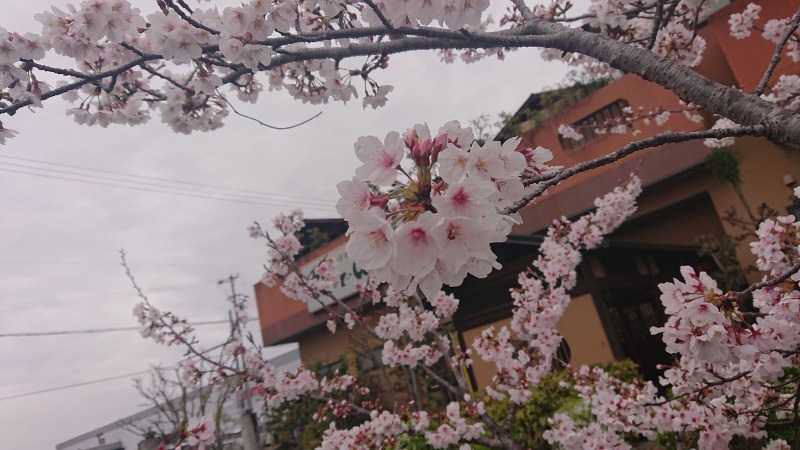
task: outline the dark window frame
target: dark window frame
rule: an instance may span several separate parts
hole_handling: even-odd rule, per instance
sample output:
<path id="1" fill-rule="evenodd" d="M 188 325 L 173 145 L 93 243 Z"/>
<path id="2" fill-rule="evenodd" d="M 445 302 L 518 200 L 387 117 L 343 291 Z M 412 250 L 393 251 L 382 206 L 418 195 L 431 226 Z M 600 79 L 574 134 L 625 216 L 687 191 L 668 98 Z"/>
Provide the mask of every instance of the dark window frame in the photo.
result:
<path id="1" fill-rule="evenodd" d="M 606 136 L 611 133 L 596 133 L 595 128 L 604 124 L 607 120 L 611 120 L 623 117 L 623 109 L 630 106 L 627 100 L 623 99 L 618 99 L 577 121 L 570 125 L 579 133 L 583 135 L 583 139 L 577 141 L 563 136 L 559 135 L 559 141 L 564 152 L 569 153 L 580 149 L 589 145 Z"/>

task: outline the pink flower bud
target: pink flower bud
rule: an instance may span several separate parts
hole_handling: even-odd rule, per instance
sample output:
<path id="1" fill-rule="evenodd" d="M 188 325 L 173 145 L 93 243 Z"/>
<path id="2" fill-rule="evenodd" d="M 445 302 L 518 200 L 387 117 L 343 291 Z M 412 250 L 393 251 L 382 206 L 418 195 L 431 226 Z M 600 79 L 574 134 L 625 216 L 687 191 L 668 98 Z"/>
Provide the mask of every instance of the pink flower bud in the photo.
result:
<path id="1" fill-rule="evenodd" d="M 433 142 L 433 146 L 431 152 L 431 162 L 434 163 L 438 160 L 438 154 L 446 148 L 448 143 L 448 136 L 446 132 L 442 132 L 434 138 Z"/>
<path id="2" fill-rule="evenodd" d="M 408 129 L 404 135 L 404 142 L 405 146 L 409 149 L 413 149 L 414 145 L 419 141 L 419 137 L 416 129 L 412 127 Z"/>
<path id="3" fill-rule="evenodd" d="M 422 140 L 416 143 L 411 151 L 411 155 L 418 167 L 429 167 L 431 163 L 431 156 L 434 143 L 430 138 Z"/>

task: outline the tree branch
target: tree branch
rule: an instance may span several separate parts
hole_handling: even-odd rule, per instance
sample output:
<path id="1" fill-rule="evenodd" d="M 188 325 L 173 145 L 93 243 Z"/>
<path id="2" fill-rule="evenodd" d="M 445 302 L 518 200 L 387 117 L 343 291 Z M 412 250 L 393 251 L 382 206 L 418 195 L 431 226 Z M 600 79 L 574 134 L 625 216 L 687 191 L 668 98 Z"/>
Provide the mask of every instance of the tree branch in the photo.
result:
<path id="1" fill-rule="evenodd" d="M 535 190 L 504 210 L 502 214 L 511 214 L 518 211 L 540 195 L 548 188 L 570 177 L 582 172 L 615 162 L 636 152 L 661 145 L 683 142 L 699 139 L 712 138 L 737 137 L 749 135 L 758 136 L 765 132 L 767 126 L 761 125 L 746 127 L 741 127 L 730 129 L 718 129 L 690 132 L 663 132 L 646 139 L 630 143 L 615 151 L 600 157 L 574 165 L 560 171 L 535 177 L 526 181 L 527 185 L 539 183 Z"/>
<path id="2" fill-rule="evenodd" d="M 800 9 L 797 10 L 791 21 L 785 35 L 777 45 L 776 45 L 774 53 L 766 70 L 754 91 L 754 95 L 759 96 L 764 93 L 770 78 L 774 70 L 780 61 L 783 48 L 788 41 L 797 29 L 800 24 Z"/>
<path id="3" fill-rule="evenodd" d="M 265 127 L 276 130 L 286 130 L 298 127 L 303 125 L 315 119 L 321 115 L 322 111 L 319 112 L 307 119 L 295 124 L 283 127 L 274 126 L 266 123 L 254 117 L 239 112 L 231 102 L 217 90 L 215 88 L 215 91 L 220 98 L 230 107 L 233 112 L 241 117 L 251 120 Z"/>

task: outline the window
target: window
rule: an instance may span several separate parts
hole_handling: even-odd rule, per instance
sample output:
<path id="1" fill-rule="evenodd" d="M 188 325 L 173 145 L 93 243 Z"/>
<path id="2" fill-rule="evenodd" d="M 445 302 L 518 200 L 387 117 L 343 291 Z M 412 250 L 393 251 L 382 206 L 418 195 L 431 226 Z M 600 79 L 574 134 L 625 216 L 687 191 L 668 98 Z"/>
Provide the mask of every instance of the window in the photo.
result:
<path id="1" fill-rule="evenodd" d="M 570 363 L 571 359 L 571 350 L 569 345 L 566 339 L 562 337 L 562 341 L 559 345 L 553 358 L 553 362 L 552 366 L 553 370 L 562 370 L 566 368 Z"/>
<path id="2" fill-rule="evenodd" d="M 623 117 L 623 109 L 630 105 L 626 100 L 620 99 L 570 125 L 578 132 L 583 135 L 583 139 L 579 140 L 564 137 L 559 135 L 559 140 L 565 152 L 571 152 L 587 145 L 599 139 L 607 134 L 603 132 L 596 132 L 596 128 L 604 125 L 607 121 L 611 121 Z"/>
<path id="3" fill-rule="evenodd" d="M 362 371 L 367 372 L 375 369 L 379 367 L 382 363 L 382 347 L 378 347 L 373 350 L 371 354 L 361 355 L 357 356 L 357 362 L 358 366 Z"/>

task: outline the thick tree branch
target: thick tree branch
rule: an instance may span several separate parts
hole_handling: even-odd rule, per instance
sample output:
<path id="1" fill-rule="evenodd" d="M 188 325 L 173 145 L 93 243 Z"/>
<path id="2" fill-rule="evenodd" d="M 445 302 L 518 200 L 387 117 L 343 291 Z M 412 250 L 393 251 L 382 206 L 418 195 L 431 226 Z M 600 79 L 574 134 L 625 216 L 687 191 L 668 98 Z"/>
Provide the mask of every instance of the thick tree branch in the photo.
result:
<path id="1" fill-rule="evenodd" d="M 275 48 L 303 39 L 318 42 L 330 39 L 368 37 L 376 38 L 391 32 L 398 39 L 365 43 L 353 43 L 347 47 L 317 47 L 301 49 L 274 57 L 268 66 L 260 66 L 258 70 L 269 70 L 291 62 L 328 59 L 339 61 L 357 56 L 388 55 L 421 50 L 515 48 L 542 47 L 583 54 L 609 64 L 613 68 L 638 75 L 675 92 L 682 100 L 702 106 L 712 113 L 722 115 L 744 126 L 765 124 L 764 136 L 779 143 L 800 147 L 800 116 L 761 99 L 715 82 L 683 66 L 661 58 L 646 49 L 629 45 L 600 34 L 568 27 L 527 15 L 525 25 L 508 30 L 489 32 L 471 31 L 468 36 L 459 31 L 430 27 L 388 29 L 384 27 L 371 27 L 360 29 L 334 30 L 266 40 L 262 42 Z M 162 56 L 146 54 L 115 69 L 103 72 L 43 94 L 42 101 L 88 84 L 119 74 L 144 62 L 161 59 Z M 30 99 L 0 109 L 0 114 L 13 112 L 20 108 L 32 104 Z M 223 79 L 228 84 L 250 70 L 240 67 Z M 218 46 L 205 46 L 202 52 L 207 55 L 218 51 Z"/>

